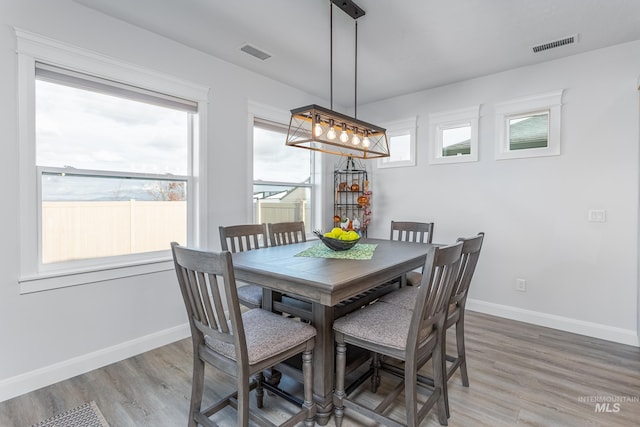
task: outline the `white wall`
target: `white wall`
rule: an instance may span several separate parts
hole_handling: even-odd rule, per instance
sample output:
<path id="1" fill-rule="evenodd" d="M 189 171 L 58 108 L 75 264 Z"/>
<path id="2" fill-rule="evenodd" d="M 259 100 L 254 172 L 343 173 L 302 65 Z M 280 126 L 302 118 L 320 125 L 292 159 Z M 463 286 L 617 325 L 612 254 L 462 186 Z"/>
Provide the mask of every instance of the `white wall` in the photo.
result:
<path id="1" fill-rule="evenodd" d="M 513 70 L 360 107 L 361 116 L 372 123 L 418 116 L 418 151 L 416 167 L 373 170 L 373 221 L 369 236 L 387 237 L 390 220 L 430 220 L 435 222 L 435 242 L 453 242 L 456 237 L 486 232 L 485 244 L 470 294 L 469 308 L 616 341 L 637 345 L 638 279 L 638 149 L 639 97 L 637 83 L 640 72 L 640 41 L 538 65 Z M 560 156 L 496 161 L 494 157 L 494 104 L 503 101 L 564 88 Z M 473 106 L 481 103 L 479 162 L 447 165 L 428 165 L 428 114 Z M 591 223 L 586 220 L 588 209 L 606 209 L 607 223 Z M 527 293 L 516 292 L 514 288 L 516 278 L 527 279 Z"/>
<path id="2" fill-rule="evenodd" d="M 186 336 L 186 316 L 173 271 L 30 294 L 20 295 L 18 285 L 18 250 L 20 243 L 18 232 L 18 193 L 15 181 L 18 175 L 17 74 L 15 27 L 211 88 L 208 123 L 208 166 L 209 199 L 207 213 L 210 247 L 219 250 L 217 225 L 248 221 L 250 194 L 248 163 L 247 106 L 249 100 L 286 110 L 293 107 L 321 101 L 306 94 L 98 13 L 67 0 L 53 2 L 45 0 L 13 0 L 0 2 L 0 127 L 1 131 L 0 179 L 4 201 L 0 210 L 4 246 L 0 265 L 0 401 L 58 380 L 152 347 Z"/>

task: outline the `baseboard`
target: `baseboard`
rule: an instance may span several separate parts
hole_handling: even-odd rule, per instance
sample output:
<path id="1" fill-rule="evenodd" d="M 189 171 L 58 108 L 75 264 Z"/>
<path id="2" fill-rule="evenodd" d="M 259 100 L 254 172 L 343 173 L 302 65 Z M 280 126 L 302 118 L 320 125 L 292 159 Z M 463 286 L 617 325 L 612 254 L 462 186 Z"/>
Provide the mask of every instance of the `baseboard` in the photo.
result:
<path id="1" fill-rule="evenodd" d="M 535 311 L 478 300 L 468 298 L 466 308 L 469 310 L 542 326 L 578 334 L 610 341 L 618 343 L 640 347 L 640 340 L 636 331 L 599 324 Z"/>
<path id="2" fill-rule="evenodd" d="M 160 331 L 106 348 L 25 373 L 0 381 L 0 403 L 12 398 L 93 370 L 182 339 L 190 336 L 189 324 L 185 324 Z"/>

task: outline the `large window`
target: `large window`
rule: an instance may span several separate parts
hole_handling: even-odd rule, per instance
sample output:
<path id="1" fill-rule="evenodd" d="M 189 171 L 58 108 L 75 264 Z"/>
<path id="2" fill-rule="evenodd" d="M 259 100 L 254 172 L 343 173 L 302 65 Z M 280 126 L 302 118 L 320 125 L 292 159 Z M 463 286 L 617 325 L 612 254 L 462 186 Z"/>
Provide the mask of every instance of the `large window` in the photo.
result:
<path id="1" fill-rule="evenodd" d="M 166 250 L 171 241 L 187 242 L 187 202 L 189 195 L 189 150 L 196 107 L 193 103 L 166 100 L 122 85 L 115 87 L 91 77 L 41 64 L 36 64 L 36 163 L 39 179 L 39 189 L 41 260 L 43 264 Z"/>
<path id="2" fill-rule="evenodd" d="M 307 233 L 311 233 L 312 221 L 313 151 L 286 146 L 287 126 L 283 124 L 255 117 L 253 121 L 253 219 L 255 223 L 270 223 L 300 221 L 304 221 Z"/>
<path id="3" fill-rule="evenodd" d="M 201 128 L 197 117 L 207 93 L 188 86 L 185 97 L 176 81 L 111 60 L 90 56 L 71 47 L 57 45 L 29 34 L 24 40 L 18 32 L 20 58 L 21 216 L 21 291 L 28 292 L 168 269 L 170 256 L 170 241 L 177 241 L 182 244 L 198 244 L 199 216 L 195 208 L 202 198 L 202 187 L 198 180 Z M 39 60 L 39 53 L 45 50 L 47 60 Z"/>

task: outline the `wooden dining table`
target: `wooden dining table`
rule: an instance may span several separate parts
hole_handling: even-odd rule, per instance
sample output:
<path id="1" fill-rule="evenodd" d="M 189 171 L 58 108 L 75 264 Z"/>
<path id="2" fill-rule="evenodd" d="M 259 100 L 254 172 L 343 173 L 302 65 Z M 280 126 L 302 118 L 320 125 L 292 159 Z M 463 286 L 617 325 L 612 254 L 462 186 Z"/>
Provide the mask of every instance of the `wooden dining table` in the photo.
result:
<path id="1" fill-rule="evenodd" d="M 265 293 L 275 291 L 299 297 L 310 302 L 312 306 L 312 323 L 317 331 L 316 341 L 313 357 L 313 382 L 314 398 L 318 408 L 316 422 L 324 426 L 331 415 L 333 407 L 332 396 L 334 385 L 334 340 L 332 328 L 334 317 L 334 305 L 396 278 L 409 271 L 423 266 L 430 244 L 403 242 L 375 239 L 361 239 L 359 243 L 376 244 L 372 259 L 338 259 L 302 256 L 296 256 L 307 249 L 323 243 L 317 240 L 236 253 L 232 255 L 236 279 L 243 282 L 256 284 L 265 288 Z M 263 300 L 263 309 L 272 310 L 270 297 Z"/>

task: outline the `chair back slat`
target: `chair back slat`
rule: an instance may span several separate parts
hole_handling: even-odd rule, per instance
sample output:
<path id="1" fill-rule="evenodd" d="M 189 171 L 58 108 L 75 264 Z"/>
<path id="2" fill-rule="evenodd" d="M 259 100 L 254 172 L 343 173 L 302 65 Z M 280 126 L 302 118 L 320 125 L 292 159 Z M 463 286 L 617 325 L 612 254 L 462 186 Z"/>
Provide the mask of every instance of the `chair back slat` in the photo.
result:
<path id="1" fill-rule="evenodd" d="M 204 252 L 182 247 L 175 242 L 171 244 L 177 276 L 189 319 L 195 351 L 204 344 L 205 336 L 211 340 L 217 340 L 234 345 L 240 363 L 245 363 L 247 352 L 243 326 L 230 252 L 226 251 L 219 253 Z M 225 293 L 225 299 L 221 298 L 220 281 Z"/>
<path id="2" fill-rule="evenodd" d="M 306 241 L 305 225 L 303 221 L 296 222 L 271 223 L 267 224 L 268 231 L 271 246 L 279 246 Z"/>
<path id="3" fill-rule="evenodd" d="M 390 240 L 425 243 L 432 243 L 434 226 L 434 222 L 427 223 L 419 222 L 397 221 L 391 221 L 390 236 Z"/>
<path id="4" fill-rule="evenodd" d="M 244 225 L 220 226 L 219 228 L 221 247 L 223 251 L 229 251 L 234 253 L 257 249 L 268 246 L 267 229 L 265 224 L 246 224 Z"/>
<path id="5" fill-rule="evenodd" d="M 407 345 L 407 352 L 415 352 L 429 336 L 434 328 L 442 329 L 455 278 L 459 268 L 463 244 L 459 242 L 453 245 L 445 247 L 431 247 L 428 252 L 424 267 L 422 281 L 418 293 L 418 298 L 411 323 Z"/>
<path id="6" fill-rule="evenodd" d="M 478 235 L 470 238 L 458 238 L 457 242 L 463 242 L 462 257 L 459 271 L 456 278 L 454 285 L 451 299 L 451 303 L 458 303 L 466 300 L 470 284 L 478 261 L 484 238 L 484 233 L 480 232 Z"/>

